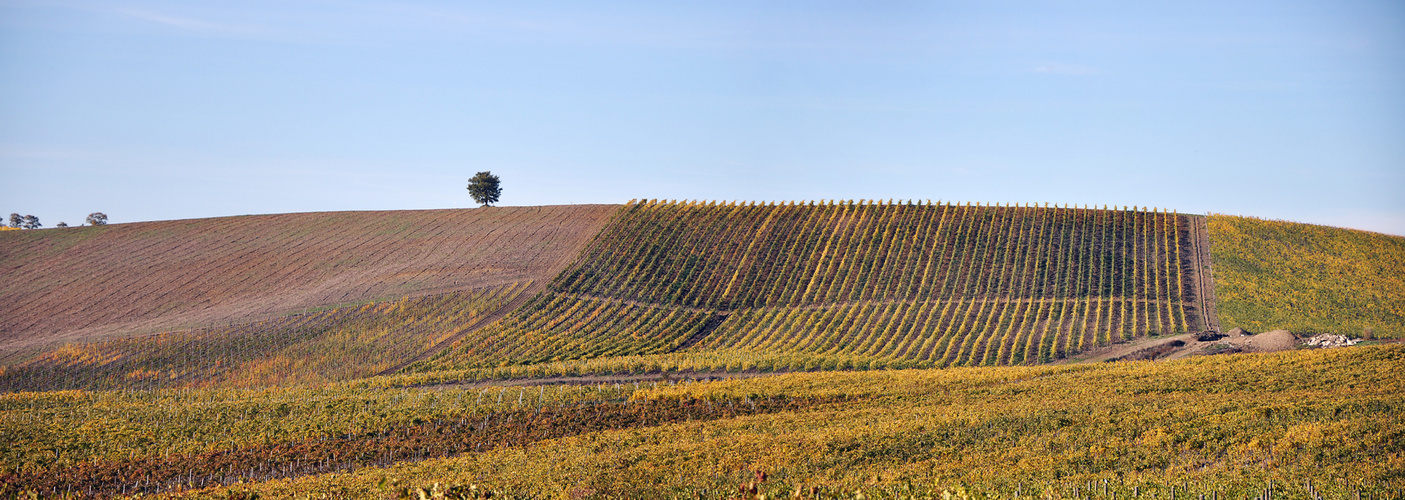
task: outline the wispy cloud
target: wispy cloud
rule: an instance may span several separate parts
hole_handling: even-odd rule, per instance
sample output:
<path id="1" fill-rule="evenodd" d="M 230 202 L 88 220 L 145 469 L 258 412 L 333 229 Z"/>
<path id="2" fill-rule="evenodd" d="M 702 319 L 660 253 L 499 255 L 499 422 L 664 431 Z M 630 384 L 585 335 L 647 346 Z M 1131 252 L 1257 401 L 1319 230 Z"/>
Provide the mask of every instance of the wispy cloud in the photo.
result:
<path id="1" fill-rule="evenodd" d="M 256 27 L 230 25 L 193 18 L 173 15 L 146 10 L 132 9 L 117 9 L 116 13 L 129 18 L 139 20 L 199 33 L 226 35 L 252 34 L 259 31 Z"/>
<path id="2" fill-rule="evenodd" d="M 1033 68 L 1031 71 L 1035 73 L 1067 75 L 1089 75 L 1102 72 L 1096 68 L 1081 65 L 1058 63 L 1044 63 Z"/>

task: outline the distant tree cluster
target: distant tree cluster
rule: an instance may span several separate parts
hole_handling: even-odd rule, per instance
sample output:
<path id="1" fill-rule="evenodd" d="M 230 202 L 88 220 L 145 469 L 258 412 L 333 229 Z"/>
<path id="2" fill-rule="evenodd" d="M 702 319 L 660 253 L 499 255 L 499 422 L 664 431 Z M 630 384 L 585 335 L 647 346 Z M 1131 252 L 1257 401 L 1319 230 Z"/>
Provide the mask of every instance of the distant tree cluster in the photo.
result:
<path id="1" fill-rule="evenodd" d="M 38 229 L 43 227 L 38 217 L 33 215 L 21 215 L 17 213 L 11 213 L 9 219 L 9 227 L 16 229 Z M 101 212 L 95 212 L 88 215 L 86 219 L 86 223 L 91 226 L 97 226 L 106 225 L 108 221 L 107 215 Z M 59 222 L 55 227 L 63 228 L 69 226 L 64 222 Z"/>
<path id="2" fill-rule="evenodd" d="M 26 215 L 22 216 L 17 213 L 11 213 L 9 220 L 9 224 L 11 228 L 28 229 L 34 229 L 41 228 L 42 225 L 38 217 L 31 215 Z"/>

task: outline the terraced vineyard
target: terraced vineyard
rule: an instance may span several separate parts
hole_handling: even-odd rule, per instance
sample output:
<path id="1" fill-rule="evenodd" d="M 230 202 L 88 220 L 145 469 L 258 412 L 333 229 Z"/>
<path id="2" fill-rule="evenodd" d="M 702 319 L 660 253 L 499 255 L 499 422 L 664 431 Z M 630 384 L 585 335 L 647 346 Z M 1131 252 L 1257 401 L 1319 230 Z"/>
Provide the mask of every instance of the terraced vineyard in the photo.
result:
<path id="1" fill-rule="evenodd" d="M 907 360 L 921 366 L 1017 364 L 1048 361 L 1098 345 L 1141 336 L 1203 329 L 1189 217 L 1156 210 L 874 202 L 755 204 L 645 202 L 626 204 L 583 251 L 581 257 L 557 277 L 533 309 L 514 314 L 503 327 L 476 334 L 416 370 L 528 363 L 609 354 L 654 354 L 679 349 L 734 349 Z M 616 338 L 625 332 L 650 338 L 606 351 L 557 348 L 590 339 Z M 608 316 L 612 301 L 640 311 L 621 321 L 560 322 L 565 318 Z"/>
<path id="2" fill-rule="evenodd" d="M 531 285 L 527 282 L 502 286 L 335 308 L 260 321 L 65 346 L 40 352 L 31 359 L 0 366 L 0 392 L 82 389 L 145 389 L 212 386 L 241 387 L 319 383 L 367 377 L 398 366 L 444 343 L 506 305 Z"/>

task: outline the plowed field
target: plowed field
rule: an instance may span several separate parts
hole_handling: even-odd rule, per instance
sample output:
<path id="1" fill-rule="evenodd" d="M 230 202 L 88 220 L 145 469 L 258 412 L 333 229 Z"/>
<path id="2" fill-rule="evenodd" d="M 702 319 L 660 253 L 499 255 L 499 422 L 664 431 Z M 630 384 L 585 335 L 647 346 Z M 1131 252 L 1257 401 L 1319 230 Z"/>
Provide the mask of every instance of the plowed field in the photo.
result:
<path id="1" fill-rule="evenodd" d="M 6 311 L 0 317 L 0 352 L 71 342 L 108 339 L 133 334 L 268 318 L 325 307 L 523 282 L 546 283 L 559 272 L 600 229 L 617 205 L 581 205 L 446 210 L 305 213 L 149 222 L 103 226 L 0 233 L 0 268 L 6 276 L 0 284 L 0 300 Z"/>

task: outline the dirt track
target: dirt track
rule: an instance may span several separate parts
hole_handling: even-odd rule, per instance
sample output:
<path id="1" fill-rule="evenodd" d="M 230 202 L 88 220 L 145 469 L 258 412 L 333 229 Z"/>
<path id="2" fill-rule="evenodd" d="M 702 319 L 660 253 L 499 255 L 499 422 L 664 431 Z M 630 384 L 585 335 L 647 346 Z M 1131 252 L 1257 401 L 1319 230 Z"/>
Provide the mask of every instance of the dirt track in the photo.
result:
<path id="1" fill-rule="evenodd" d="M 1207 221 L 1206 216 L 1187 216 L 1193 225 L 1190 233 L 1192 237 L 1192 249 L 1191 262 L 1194 267 L 1193 292 L 1197 306 L 1197 313 L 1203 319 L 1202 330 L 1222 331 L 1218 320 L 1214 290 L 1213 270 Z"/>
<path id="2" fill-rule="evenodd" d="M 581 205 L 447 210 L 304 213 L 148 222 L 105 226 L 4 232 L 0 237 L 0 268 L 7 277 L 0 285 L 0 300 L 8 306 L 0 319 L 0 351 L 172 329 L 269 318 L 308 309 L 530 280 L 545 285 L 599 229 L 618 206 Z"/>

